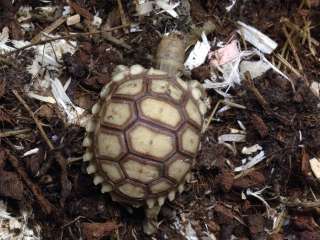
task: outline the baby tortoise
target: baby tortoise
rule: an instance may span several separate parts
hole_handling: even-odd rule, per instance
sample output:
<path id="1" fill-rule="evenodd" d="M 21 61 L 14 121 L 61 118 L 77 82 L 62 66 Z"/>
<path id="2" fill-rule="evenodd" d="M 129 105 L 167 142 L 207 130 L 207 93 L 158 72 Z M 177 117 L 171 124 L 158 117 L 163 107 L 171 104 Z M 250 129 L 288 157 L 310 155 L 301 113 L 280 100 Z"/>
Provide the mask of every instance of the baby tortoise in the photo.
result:
<path id="1" fill-rule="evenodd" d="M 203 92 L 199 84 L 195 82 L 188 84 L 176 76 L 177 72 L 183 65 L 183 57 L 178 56 L 180 50 L 184 56 L 184 48 L 178 34 L 172 34 L 162 39 L 157 56 L 157 64 L 161 70 L 152 68 L 148 70 L 139 65 L 134 65 L 129 68 L 122 65 L 117 67 L 113 75 L 111 82 L 104 86 L 100 94 L 100 99 L 92 108 L 92 118 L 86 126 L 86 136 L 82 144 L 86 149 L 83 160 L 89 162 L 87 172 L 94 175 L 94 185 L 101 184 L 101 193 L 110 193 L 113 200 L 135 207 L 145 207 L 146 218 L 143 228 L 145 233 L 152 234 L 156 231 L 157 216 L 166 199 L 173 201 L 177 192 L 181 193 L 184 189 L 184 183 L 190 181 L 191 176 L 190 171 L 199 148 L 206 106 L 202 100 Z"/>

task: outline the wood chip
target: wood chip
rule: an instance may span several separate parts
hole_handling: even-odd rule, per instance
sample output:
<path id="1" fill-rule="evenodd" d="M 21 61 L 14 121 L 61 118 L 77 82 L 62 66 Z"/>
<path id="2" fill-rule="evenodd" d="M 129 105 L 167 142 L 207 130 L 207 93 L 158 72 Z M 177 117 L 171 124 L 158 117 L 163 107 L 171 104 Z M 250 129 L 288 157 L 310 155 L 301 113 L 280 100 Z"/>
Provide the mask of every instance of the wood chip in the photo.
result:
<path id="1" fill-rule="evenodd" d="M 56 20 L 56 21 L 51 24 L 38 34 L 31 40 L 31 43 L 35 44 L 39 42 L 41 39 L 41 38 L 44 34 L 48 34 L 55 30 L 57 28 L 61 25 L 66 21 L 66 17 L 64 16 L 61 17 Z"/>
<path id="2" fill-rule="evenodd" d="M 69 26 L 74 25 L 80 22 L 80 15 L 78 14 L 76 14 L 67 18 L 67 25 Z"/>
<path id="3" fill-rule="evenodd" d="M 311 169 L 313 173 L 317 179 L 320 179 L 320 163 L 319 159 L 315 158 L 313 158 L 309 160 L 311 168 Z"/>

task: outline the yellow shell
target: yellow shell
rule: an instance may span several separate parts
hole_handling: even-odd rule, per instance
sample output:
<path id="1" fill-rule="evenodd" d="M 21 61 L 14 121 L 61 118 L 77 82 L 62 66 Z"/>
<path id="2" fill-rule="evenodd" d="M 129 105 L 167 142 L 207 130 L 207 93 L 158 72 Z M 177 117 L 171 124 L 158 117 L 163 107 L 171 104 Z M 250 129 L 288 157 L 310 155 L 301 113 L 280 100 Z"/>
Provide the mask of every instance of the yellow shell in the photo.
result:
<path id="1" fill-rule="evenodd" d="M 136 206 L 146 205 L 152 208 L 155 204 L 161 206 L 166 198 L 173 200 L 177 191 L 182 191 L 184 182 L 190 178 L 189 172 L 199 148 L 201 130 L 203 123 L 203 116 L 199 107 L 199 93 L 193 94 L 192 89 L 181 80 L 174 77 L 170 77 L 164 72 L 154 69 L 146 70 L 137 64 L 129 68 L 122 67 L 113 77 L 113 81 L 102 90 L 99 102 L 92 108 L 93 116 L 87 127 L 87 135 L 83 144 L 87 148 L 85 153 L 84 160 L 89 162 L 87 172 L 94 175 L 94 183 L 102 185 L 101 192 L 111 192 L 114 199 Z"/>

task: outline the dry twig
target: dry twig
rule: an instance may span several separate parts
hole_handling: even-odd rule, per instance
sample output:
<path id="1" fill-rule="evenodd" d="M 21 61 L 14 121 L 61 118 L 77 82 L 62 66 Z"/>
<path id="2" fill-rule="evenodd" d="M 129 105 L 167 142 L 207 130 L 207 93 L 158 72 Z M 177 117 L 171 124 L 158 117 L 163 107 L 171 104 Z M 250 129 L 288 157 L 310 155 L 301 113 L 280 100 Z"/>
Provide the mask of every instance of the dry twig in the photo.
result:
<path id="1" fill-rule="evenodd" d="M 280 22 L 281 22 L 285 23 L 288 28 L 289 26 L 289 28 L 294 30 L 297 31 L 298 34 L 303 38 L 305 34 L 305 33 L 300 27 L 295 24 L 291 23 L 289 19 L 285 18 L 281 18 Z M 311 43 L 317 46 L 319 46 L 320 44 L 320 42 L 314 38 L 310 37 L 310 39 Z"/>
<path id="2" fill-rule="evenodd" d="M 255 86 L 253 82 L 252 78 L 249 71 L 248 73 L 248 71 L 244 73 L 245 79 L 245 81 L 244 82 L 248 89 L 253 93 L 257 100 L 264 109 L 267 110 L 269 109 L 269 105 L 268 103 Z"/>
<path id="3" fill-rule="evenodd" d="M 299 200 L 293 201 L 282 200 L 280 201 L 288 207 L 294 207 L 311 208 L 320 207 L 320 200 L 316 201 L 305 201 L 303 202 Z"/>
<path id="4" fill-rule="evenodd" d="M 30 129 L 22 129 L 18 130 L 12 130 L 0 132 L 0 138 L 7 137 L 15 136 L 18 135 L 30 132 L 32 130 Z"/>
<path id="5" fill-rule="evenodd" d="M 36 125 L 39 130 L 41 135 L 49 147 L 50 150 L 53 150 L 54 148 L 53 144 L 51 142 L 47 136 L 40 122 L 34 114 L 30 108 L 20 95 L 16 90 L 12 90 L 13 93 L 19 101 L 24 107 L 28 112 L 33 119 Z"/>
<path id="6" fill-rule="evenodd" d="M 282 29 L 287 39 L 289 45 L 291 49 L 294 56 L 296 62 L 298 66 L 298 69 L 301 71 L 303 71 L 303 68 L 299 57 L 297 53 L 296 47 L 294 45 L 293 41 L 292 41 L 289 33 L 288 32 L 286 27 L 284 25 Z"/>
<path id="7" fill-rule="evenodd" d="M 36 198 L 40 206 L 44 213 L 48 215 L 53 213 L 56 209 L 54 207 L 44 196 L 42 192 L 39 187 L 32 182 L 23 168 L 19 165 L 19 161 L 18 160 L 15 156 L 11 155 L 9 151 L 6 151 L 8 156 L 8 159 L 13 167 L 14 167 L 16 171 L 28 187 L 32 192 Z"/>
<path id="8" fill-rule="evenodd" d="M 123 8 L 121 0 L 117 0 L 119 12 L 120 13 L 121 21 L 122 25 L 128 25 L 128 24 Z"/>
<path id="9" fill-rule="evenodd" d="M 53 31 L 61 25 L 66 21 L 66 17 L 64 16 L 62 16 L 59 18 L 54 22 L 47 27 L 39 33 L 34 37 L 32 38 L 31 43 L 34 43 L 32 44 L 38 43 L 41 39 L 41 37 L 44 33 L 47 34 L 51 33 Z"/>
<path id="10" fill-rule="evenodd" d="M 131 46 L 127 44 L 123 41 L 119 39 L 114 37 L 110 34 L 102 34 L 102 37 L 106 40 L 114 44 L 129 50 L 133 49 L 132 48 Z"/>
<path id="11" fill-rule="evenodd" d="M 302 77 L 302 76 L 299 71 L 294 68 L 284 57 L 279 54 L 277 54 L 275 55 L 278 60 L 282 62 L 282 64 L 283 64 L 288 68 L 298 77 Z"/>
<path id="12" fill-rule="evenodd" d="M 70 182 L 68 179 L 66 165 L 66 160 L 60 152 L 57 152 L 55 156 L 58 163 L 61 169 L 60 183 L 61 185 L 61 197 L 60 202 L 61 206 L 64 206 L 65 201 L 70 191 L 71 187 Z M 36 117 L 30 108 L 27 104 L 22 98 L 17 91 L 14 90 L 12 91 L 16 97 L 28 112 L 33 119 L 36 125 L 39 130 L 42 137 L 44 139 L 48 146 L 50 150 L 54 150 L 54 146 L 53 145 L 47 136 L 40 122 Z"/>
<path id="13" fill-rule="evenodd" d="M 288 50 L 288 46 L 289 44 L 287 39 L 283 46 L 281 50 L 281 53 L 280 53 L 283 58 L 286 54 L 287 48 Z M 289 34 L 289 37 L 292 38 L 293 34 L 293 33 L 296 31 L 292 29 Z M 278 68 L 280 69 L 282 63 L 283 62 L 279 61 L 277 67 Z"/>
<path id="14" fill-rule="evenodd" d="M 0 55 L 0 57 L 4 57 L 9 56 L 21 51 L 37 45 L 40 45 L 52 42 L 59 40 L 65 39 L 71 39 L 76 38 L 82 36 L 88 36 L 96 34 L 100 34 L 105 32 L 109 32 L 123 28 L 130 26 L 128 25 L 122 25 L 115 27 L 101 31 L 89 32 L 72 34 L 70 35 L 58 37 L 40 41 L 36 43 L 32 43 L 7 53 Z"/>
<path id="15" fill-rule="evenodd" d="M 58 152 L 54 155 L 56 156 L 56 160 L 58 163 L 61 170 L 60 183 L 61 186 L 60 203 L 61 206 L 64 207 L 65 202 L 67 198 L 68 197 L 72 187 L 70 182 L 68 178 L 67 167 L 67 162 L 66 160 L 60 152 Z"/>
<path id="16" fill-rule="evenodd" d="M 229 100 L 219 100 L 216 104 L 210 115 L 207 120 L 202 130 L 202 132 L 205 132 L 208 128 L 212 120 L 212 119 L 217 111 L 219 106 L 223 103 L 223 104 L 233 107 L 242 109 L 246 109 L 246 107 L 242 105 L 228 101 Z"/>

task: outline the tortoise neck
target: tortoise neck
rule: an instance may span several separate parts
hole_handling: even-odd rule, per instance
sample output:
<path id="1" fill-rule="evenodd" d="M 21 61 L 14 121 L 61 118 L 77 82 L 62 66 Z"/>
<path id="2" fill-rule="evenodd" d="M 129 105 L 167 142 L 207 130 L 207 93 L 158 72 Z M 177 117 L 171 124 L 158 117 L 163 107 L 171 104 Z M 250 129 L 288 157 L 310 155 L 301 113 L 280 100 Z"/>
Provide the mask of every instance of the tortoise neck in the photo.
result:
<path id="1" fill-rule="evenodd" d="M 182 35 L 178 33 L 172 33 L 168 35 L 163 37 L 159 45 L 157 50 L 156 61 L 156 68 L 157 68 L 168 73 L 169 76 L 175 76 L 180 72 L 182 71 L 184 67 L 185 47 L 184 41 Z"/>

